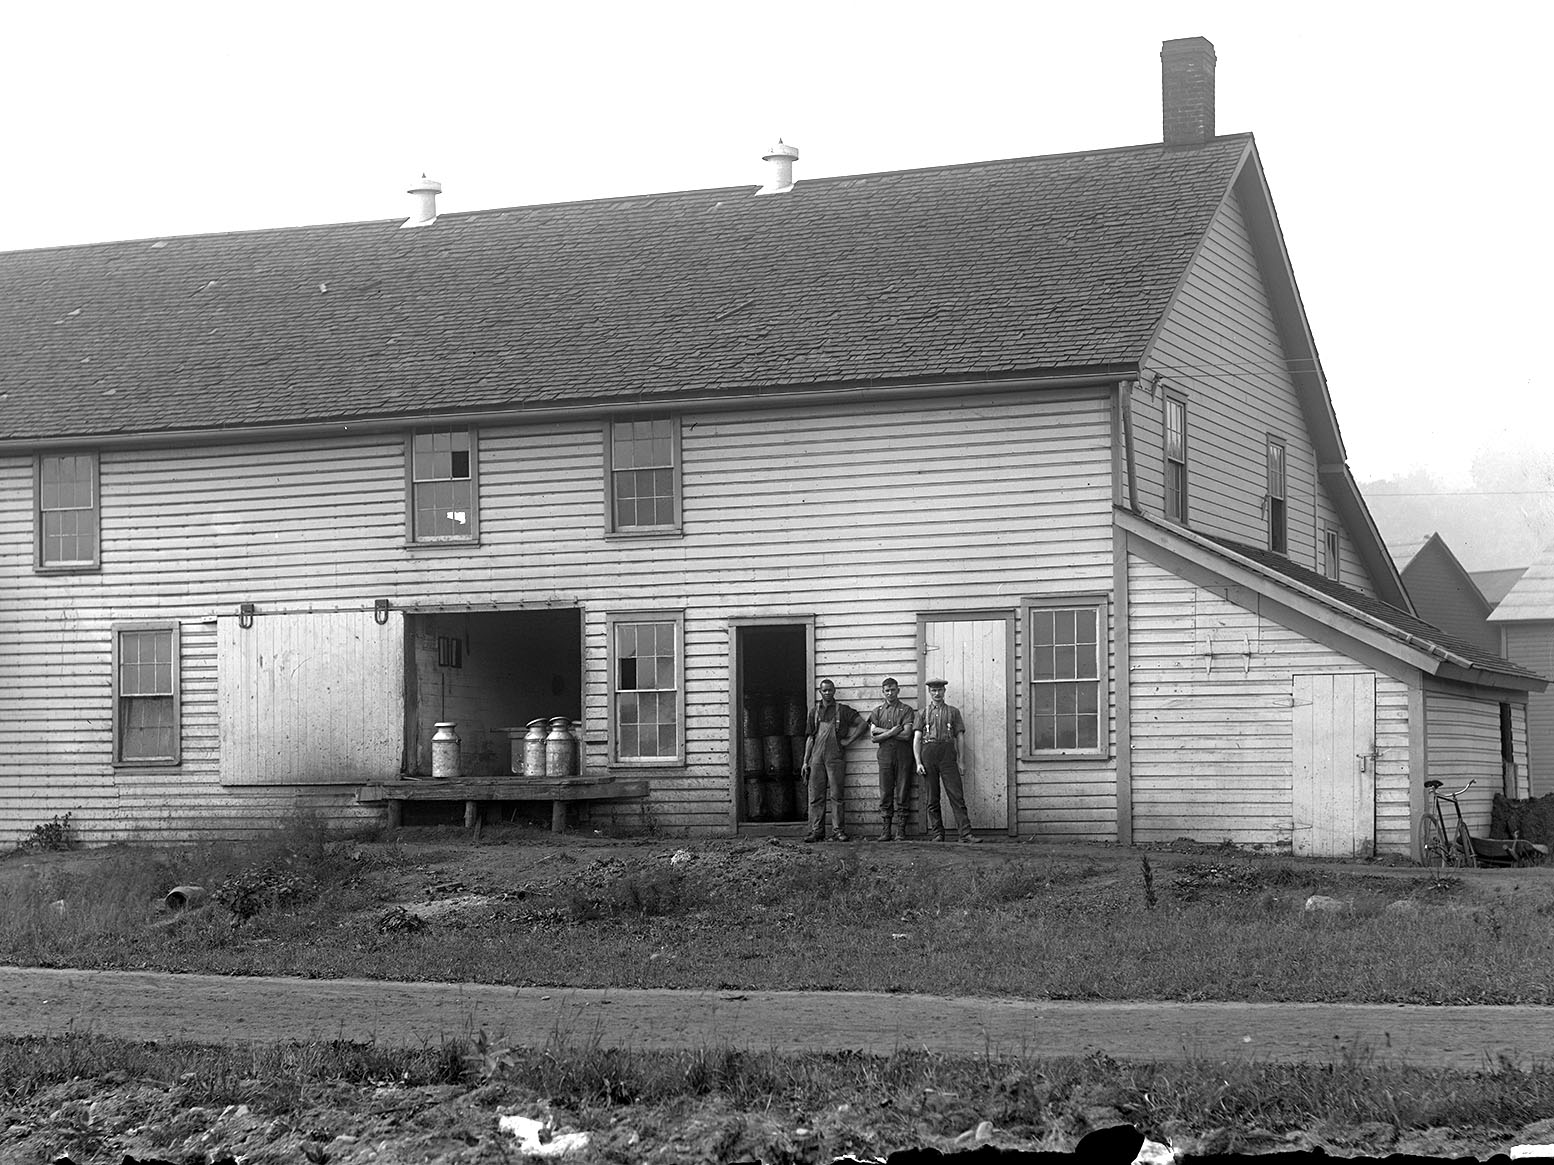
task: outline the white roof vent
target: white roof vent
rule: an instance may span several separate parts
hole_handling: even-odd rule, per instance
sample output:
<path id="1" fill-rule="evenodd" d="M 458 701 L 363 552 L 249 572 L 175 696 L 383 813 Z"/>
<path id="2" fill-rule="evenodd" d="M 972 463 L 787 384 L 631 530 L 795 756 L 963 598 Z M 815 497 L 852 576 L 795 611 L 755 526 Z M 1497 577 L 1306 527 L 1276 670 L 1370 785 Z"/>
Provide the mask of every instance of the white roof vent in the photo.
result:
<path id="1" fill-rule="evenodd" d="M 408 192 L 417 198 L 417 212 L 402 224 L 401 229 L 421 227 L 432 225 L 437 218 L 436 197 L 442 190 L 442 185 L 439 181 L 430 179 L 424 174 L 408 188 Z"/>
<path id="2" fill-rule="evenodd" d="M 799 155 L 799 150 L 795 147 L 785 144 L 780 140 L 762 159 L 772 166 L 768 183 L 757 191 L 758 195 L 785 193 L 793 188 L 793 166 Z"/>

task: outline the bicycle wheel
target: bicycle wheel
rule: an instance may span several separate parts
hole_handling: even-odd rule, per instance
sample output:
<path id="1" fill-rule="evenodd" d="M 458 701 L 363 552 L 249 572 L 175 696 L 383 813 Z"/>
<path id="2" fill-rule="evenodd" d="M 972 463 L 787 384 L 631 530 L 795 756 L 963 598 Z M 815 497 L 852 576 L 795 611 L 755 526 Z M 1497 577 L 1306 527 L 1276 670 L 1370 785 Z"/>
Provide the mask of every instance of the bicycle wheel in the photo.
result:
<path id="1" fill-rule="evenodd" d="M 1477 867 L 1477 860 L 1470 832 L 1465 822 L 1458 821 L 1454 836 L 1454 864 L 1472 868 Z"/>
<path id="2" fill-rule="evenodd" d="M 1423 813 L 1417 822 L 1415 839 L 1417 852 L 1422 865 L 1434 869 L 1444 868 L 1448 858 L 1448 847 L 1440 823 L 1432 812 Z"/>

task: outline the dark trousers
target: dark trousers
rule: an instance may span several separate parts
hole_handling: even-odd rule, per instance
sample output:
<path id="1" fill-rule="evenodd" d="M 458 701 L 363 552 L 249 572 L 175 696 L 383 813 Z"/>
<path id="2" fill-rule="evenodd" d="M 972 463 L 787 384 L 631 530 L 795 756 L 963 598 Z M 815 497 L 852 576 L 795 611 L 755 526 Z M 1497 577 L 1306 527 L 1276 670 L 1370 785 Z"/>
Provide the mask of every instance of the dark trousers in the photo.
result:
<path id="1" fill-rule="evenodd" d="M 970 836 L 972 832 L 964 800 L 963 790 L 955 744 L 951 742 L 923 742 L 922 750 L 925 802 L 929 833 L 935 837 L 944 837 L 944 827 L 940 797 L 941 786 L 950 803 L 960 837 Z"/>
<path id="2" fill-rule="evenodd" d="M 880 814 L 888 822 L 894 819 L 905 824 L 912 779 L 915 769 L 911 743 L 900 740 L 890 740 L 878 746 L 877 757 L 880 797 Z"/>

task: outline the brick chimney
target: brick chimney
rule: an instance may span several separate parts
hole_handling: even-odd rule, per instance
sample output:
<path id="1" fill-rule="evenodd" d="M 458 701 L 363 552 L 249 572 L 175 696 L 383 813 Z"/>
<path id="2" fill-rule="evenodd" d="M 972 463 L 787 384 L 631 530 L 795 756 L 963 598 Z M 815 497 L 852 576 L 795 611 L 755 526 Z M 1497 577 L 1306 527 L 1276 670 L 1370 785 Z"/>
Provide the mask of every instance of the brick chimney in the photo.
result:
<path id="1" fill-rule="evenodd" d="M 1201 144 L 1215 136 L 1215 73 L 1216 55 L 1212 43 L 1202 36 L 1164 41 L 1161 53 L 1162 77 L 1163 141 L 1168 146 Z"/>

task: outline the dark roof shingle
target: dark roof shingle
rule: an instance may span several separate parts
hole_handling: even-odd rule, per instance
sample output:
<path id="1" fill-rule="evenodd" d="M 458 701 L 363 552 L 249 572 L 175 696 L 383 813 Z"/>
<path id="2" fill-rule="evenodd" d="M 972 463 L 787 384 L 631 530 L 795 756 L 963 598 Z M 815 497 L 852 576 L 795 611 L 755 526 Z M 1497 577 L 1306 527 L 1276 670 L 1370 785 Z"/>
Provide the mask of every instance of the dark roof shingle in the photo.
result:
<path id="1" fill-rule="evenodd" d="M 613 398 L 632 399 L 794 386 L 999 375 L 1108 367 L 1138 360 L 1251 143 L 1240 134 L 1188 149 L 1153 146 L 800 182 L 790 194 L 762 197 L 743 187 L 453 214 L 419 230 L 377 222 L 122 242 L 0 254 L 0 438 L 31 439 L 338 420 Z"/>
<path id="2" fill-rule="evenodd" d="M 1425 640 L 1470 662 L 1474 667 L 1507 675 L 1542 680 L 1547 678 L 1536 672 L 1521 667 L 1480 646 L 1449 634 L 1386 602 L 1350 588 L 1317 572 L 1296 565 L 1284 556 L 1262 548 L 1224 538 L 1206 535 L 1212 541 L 1304 586 L 1315 590 L 1392 626 L 1402 633 Z"/>

